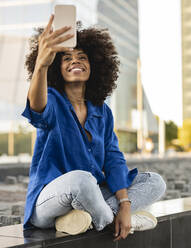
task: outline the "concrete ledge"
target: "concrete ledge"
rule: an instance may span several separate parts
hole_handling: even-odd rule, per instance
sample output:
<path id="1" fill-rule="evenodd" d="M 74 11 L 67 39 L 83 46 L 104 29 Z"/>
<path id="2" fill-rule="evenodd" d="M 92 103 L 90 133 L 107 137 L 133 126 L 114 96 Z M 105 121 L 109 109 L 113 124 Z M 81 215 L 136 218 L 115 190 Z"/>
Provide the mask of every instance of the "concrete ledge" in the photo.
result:
<path id="1" fill-rule="evenodd" d="M 134 248 L 191 248 L 191 230 L 190 226 L 191 220 L 191 198 L 184 198 L 180 199 L 157 202 L 148 209 L 157 216 L 159 223 L 155 229 L 142 232 L 136 232 L 132 235 L 128 235 L 127 239 L 116 242 L 113 242 L 112 230 L 107 226 L 103 231 L 99 232 L 95 230 L 90 230 L 83 234 L 72 236 L 59 232 L 54 229 L 36 229 L 23 231 L 22 224 L 9 226 L 0 227 L 0 248 L 11 247 L 29 247 L 38 248 L 42 247 L 69 248 L 98 248 L 125 248 L 129 247 Z"/>

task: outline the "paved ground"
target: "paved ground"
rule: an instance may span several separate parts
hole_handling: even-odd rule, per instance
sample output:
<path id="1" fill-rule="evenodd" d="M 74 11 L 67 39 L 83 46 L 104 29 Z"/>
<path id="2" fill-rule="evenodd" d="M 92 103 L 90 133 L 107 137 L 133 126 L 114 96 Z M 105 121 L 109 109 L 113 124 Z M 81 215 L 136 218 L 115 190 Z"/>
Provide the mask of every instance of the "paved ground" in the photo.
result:
<path id="1" fill-rule="evenodd" d="M 25 201 L 25 192 L 15 191 L 17 192 L 2 191 L 1 189 L 0 194 L 0 202 L 11 202 L 9 203 L 13 202 L 14 203 L 20 201 Z"/>
<path id="2" fill-rule="evenodd" d="M 0 183 L 0 226 L 15 224 L 19 224 L 19 223 L 23 222 L 24 210 L 25 201 L 26 193 L 26 186 L 21 183 L 13 184 L 9 185 L 9 184 Z"/>

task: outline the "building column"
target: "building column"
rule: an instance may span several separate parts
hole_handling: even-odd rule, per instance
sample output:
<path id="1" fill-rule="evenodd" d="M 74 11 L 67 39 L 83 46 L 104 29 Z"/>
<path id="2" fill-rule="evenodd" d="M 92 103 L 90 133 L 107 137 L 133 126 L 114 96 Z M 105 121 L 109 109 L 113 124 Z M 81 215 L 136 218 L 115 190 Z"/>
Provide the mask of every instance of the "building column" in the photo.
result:
<path id="1" fill-rule="evenodd" d="M 31 154 L 33 157 L 34 148 L 36 137 L 36 129 L 34 129 L 31 133 Z"/>
<path id="2" fill-rule="evenodd" d="M 159 119 L 159 138 L 158 136 L 159 144 L 159 153 L 160 155 L 164 155 L 165 151 L 165 121 L 160 118 Z"/>
<path id="3" fill-rule="evenodd" d="M 140 152 L 141 150 L 141 154 L 144 150 L 144 145 L 143 128 L 143 95 L 141 79 L 141 66 L 140 59 L 137 59 L 137 110 L 139 117 L 139 126 L 137 130 L 137 147 Z"/>
<path id="4" fill-rule="evenodd" d="M 8 133 L 8 154 L 9 156 L 13 156 L 14 154 L 14 135 L 13 124 L 14 124 L 12 120 L 11 123 L 10 129 Z"/>

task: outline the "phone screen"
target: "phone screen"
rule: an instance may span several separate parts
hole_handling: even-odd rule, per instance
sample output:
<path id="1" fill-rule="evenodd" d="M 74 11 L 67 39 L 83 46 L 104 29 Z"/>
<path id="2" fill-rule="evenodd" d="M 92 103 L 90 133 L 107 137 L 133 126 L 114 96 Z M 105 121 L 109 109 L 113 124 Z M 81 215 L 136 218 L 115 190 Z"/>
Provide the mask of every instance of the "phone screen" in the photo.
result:
<path id="1" fill-rule="evenodd" d="M 74 37 L 71 38 L 59 44 L 59 46 L 70 47 L 74 48 L 75 47 L 76 47 L 77 40 L 76 35 L 76 7 L 73 5 L 55 5 L 54 11 L 54 15 L 53 28 L 55 30 L 59 29 L 65 26 L 71 26 L 71 29 L 61 35 L 61 37 L 67 34 L 74 34 Z"/>

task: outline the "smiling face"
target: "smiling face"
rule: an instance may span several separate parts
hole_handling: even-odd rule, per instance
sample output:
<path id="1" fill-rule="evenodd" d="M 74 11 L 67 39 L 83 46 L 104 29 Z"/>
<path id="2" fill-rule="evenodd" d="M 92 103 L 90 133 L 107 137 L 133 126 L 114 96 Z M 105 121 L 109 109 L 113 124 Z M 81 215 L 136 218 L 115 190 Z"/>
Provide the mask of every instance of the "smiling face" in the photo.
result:
<path id="1" fill-rule="evenodd" d="M 73 49 L 75 50 L 69 51 L 69 50 L 65 52 L 64 53 L 61 60 L 61 72 L 63 77 L 66 82 L 85 82 L 89 79 L 90 73 L 90 64 L 88 58 L 88 57 L 82 50 L 78 49 Z"/>

